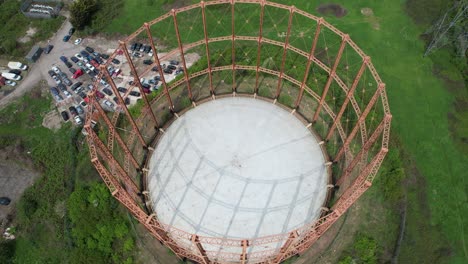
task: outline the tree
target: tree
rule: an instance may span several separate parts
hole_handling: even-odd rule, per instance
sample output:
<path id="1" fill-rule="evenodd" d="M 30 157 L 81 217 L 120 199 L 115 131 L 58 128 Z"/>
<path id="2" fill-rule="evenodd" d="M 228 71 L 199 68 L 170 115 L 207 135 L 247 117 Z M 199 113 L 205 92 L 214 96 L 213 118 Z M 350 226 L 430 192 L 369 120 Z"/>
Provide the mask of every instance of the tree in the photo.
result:
<path id="1" fill-rule="evenodd" d="M 98 5 L 96 1 L 97 0 L 80 0 L 73 2 L 70 7 L 70 11 L 71 17 L 70 21 L 73 26 L 78 29 L 82 29 L 89 23 L 90 23 L 93 13 L 98 9 Z"/>

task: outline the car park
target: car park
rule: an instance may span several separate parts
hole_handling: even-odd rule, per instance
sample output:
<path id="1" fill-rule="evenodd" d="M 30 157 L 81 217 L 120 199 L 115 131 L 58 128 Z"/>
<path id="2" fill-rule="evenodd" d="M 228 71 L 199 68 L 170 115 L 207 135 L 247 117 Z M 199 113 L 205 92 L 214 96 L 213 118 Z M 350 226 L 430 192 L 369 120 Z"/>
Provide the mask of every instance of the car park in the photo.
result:
<path id="1" fill-rule="evenodd" d="M 78 82 L 74 84 L 70 87 L 71 90 L 74 91 L 78 88 L 83 84 L 82 82 Z"/>
<path id="2" fill-rule="evenodd" d="M 126 88 L 122 87 L 118 87 L 117 90 L 122 93 L 126 93 L 128 90 Z"/>
<path id="3" fill-rule="evenodd" d="M 79 53 L 78 53 L 73 56 L 75 57 L 79 60 L 83 60 L 83 56 Z M 77 63 L 76 61 L 75 63 Z"/>
<path id="4" fill-rule="evenodd" d="M 81 53 L 80 54 L 84 57 L 86 58 L 90 56 L 90 55 L 87 51 L 83 50 L 79 52 Z"/>
<path id="5" fill-rule="evenodd" d="M 60 72 L 57 73 L 58 76 L 63 79 L 63 78 L 67 78 L 67 75 L 64 73 L 60 71 Z"/>
<path id="6" fill-rule="evenodd" d="M 96 91 L 95 93 L 97 97 L 101 99 L 105 97 L 104 94 L 103 95 L 100 91 Z"/>
<path id="7" fill-rule="evenodd" d="M 107 88 L 104 88 L 102 91 L 106 94 L 110 96 L 113 94 L 111 90 Z"/>
<path id="8" fill-rule="evenodd" d="M 150 94 L 151 92 L 150 87 L 147 88 L 143 87 L 142 88 L 143 92 L 147 94 Z"/>
<path id="9" fill-rule="evenodd" d="M 75 45 L 79 45 L 82 41 L 82 38 L 79 38 L 75 40 L 74 43 Z"/>
<path id="10" fill-rule="evenodd" d="M 148 59 L 149 60 L 144 60 L 143 63 L 147 65 L 150 65 L 154 62 L 152 60 Z"/>
<path id="11" fill-rule="evenodd" d="M 174 72 L 170 69 L 167 68 L 162 71 L 167 74 L 171 74 Z"/>
<path id="12" fill-rule="evenodd" d="M 140 58 L 144 56 L 139 52 L 133 52 L 132 55 L 133 57 Z"/>
<path id="13" fill-rule="evenodd" d="M 158 66 L 154 66 L 151 70 L 152 71 L 158 71 L 158 69 L 159 71 Z"/>
<path id="14" fill-rule="evenodd" d="M 90 47 L 87 46 L 86 48 L 85 46 L 85 50 L 90 53 L 93 53 L 94 51 L 94 49 Z"/>
<path id="15" fill-rule="evenodd" d="M 49 54 L 52 50 L 54 47 L 54 45 L 47 45 L 45 49 L 44 48 L 44 52 L 45 54 Z"/>
<path id="16" fill-rule="evenodd" d="M 68 98 L 72 97 L 72 94 L 66 90 L 62 92 L 65 94 L 64 95 Z"/>
<path id="17" fill-rule="evenodd" d="M 87 104 L 85 100 L 82 100 L 79 104 L 80 106 L 85 107 L 87 106 Z"/>
<path id="18" fill-rule="evenodd" d="M 96 62 L 98 61 L 95 61 L 94 59 L 89 62 L 96 68 L 100 67 L 99 66 L 99 63 Z"/>
<path id="19" fill-rule="evenodd" d="M 95 69 L 95 67 L 89 63 L 85 64 L 86 67 L 92 71 L 96 70 Z"/>
<path id="20" fill-rule="evenodd" d="M 17 85 L 18 84 L 14 81 L 10 80 L 5 80 L 5 84 L 9 86 L 12 86 L 13 87 Z"/>
<path id="21" fill-rule="evenodd" d="M 178 69 L 177 68 L 177 67 L 173 65 L 169 65 L 168 64 L 167 69 L 174 70 Z"/>
<path id="22" fill-rule="evenodd" d="M 71 37 L 70 35 L 65 35 L 63 38 L 63 42 L 68 42 Z"/>
<path id="23" fill-rule="evenodd" d="M 178 65 L 179 63 L 179 61 L 173 60 L 172 60 L 168 62 L 172 65 Z"/>
<path id="24" fill-rule="evenodd" d="M 53 77 L 52 75 L 52 79 L 57 83 L 55 84 L 60 84 L 61 82 L 61 81 L 55 74 Z"/>
<path id="25" fill-rule="evenodd" d="M 74 120 L 77 125 L 81 125 L 83 122 L 81 117 L 80 116 L 76 116 L 75 115 Z"/>
<path id="26" fill-rule="evenodd" d="M 77 94 L 78 94 L 83 91 L 84 88 L 81 86 L 79 87 L 75 90 L 73 91 Z"/>
<path id="27" fill-rule="evenodd" d="M 74 73 L 72 77 L 74 79 L 75 79 L 81 76 L 82 74 L 83 76 L 83 71 L 81 69 L 77 69 Z"/>
<path id="28" fill-rule="evenodd" d="M 112 58 L 112 63 L 116 64 L 120 64 L 120 61 L 119 60 L 114 58 L 113 60 Z"/>
<path id="29" fill-rule="evenodd" d="M 50 91 L 53 95 L 59 95 L 59 91 L 56 89 L 58 88 L 52 87 L 51 86 Z"/>
<path id="30" fill-rule="evenodd" d="M 70 81 L 71 80 L 66 77 L 64 77 L 63 79 L 62 77 L 62 80 L 67 86 L 71 86 L 73 83 Z"/>
<path id="31" fill-rule="evenodd" d="M 87 94 L 82 91 L 78 93 L 79 96 L 84 99 L 87 95 L 85 95 Z"/>
<path id="32" fill-rule="evenodd" d="M 109 55 L 101 53 L 100 52 L 99 56 L 104 59 L 109 59 Z"/>
<path id="33" fill-rule="evenodd" d="M 144 82 L 142 84 L 142 88 L 144 88 L 149 89 L 150 87 L 150 85 Z"/>
<path id="34" fill-rule="evenodd" d="M 69 58 L 71 59 L 70 60 L 74 62 L 75 63 L 77 63 L 79 60 L 77 57 L 73 56 Z"/>

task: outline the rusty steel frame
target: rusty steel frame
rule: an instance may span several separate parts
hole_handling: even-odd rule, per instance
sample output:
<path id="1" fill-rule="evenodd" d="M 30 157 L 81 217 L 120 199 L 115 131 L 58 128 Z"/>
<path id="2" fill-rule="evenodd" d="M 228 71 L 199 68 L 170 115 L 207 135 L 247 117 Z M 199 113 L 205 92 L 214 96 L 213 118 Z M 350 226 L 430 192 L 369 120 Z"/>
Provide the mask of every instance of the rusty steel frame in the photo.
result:
<path id="1" fill-rule="evenodd" d="M 118 100 L 117 110 L 110 119 L 95 97 L 98 82 L 94 83 L 84 127 L 86 132 L 91 161 L 114 197 L 128 209 L 141 224 L 145 226 L 154 237 L 169 248 L 181 259 L 187 258 L 202 264 L 231 262 L 246 263 L 279 263 L 294 255 L 303 253 L 321 237 L 371 185 L 387 152 L 392 117 L 389 109 L 385 86 L 367 55 L 345 34 L 334 27 L 324 20 L 294 7 L 262 0 L 214 0 L 172 10 L 166 14 L 146 23 L 120 43 L 119 47 L 124 53 L 137 86 L 143 96 L 144 108 L 141 115 L 136 119 L 132 116 L 107 69 L 107 65 L 102 66 L 97 80 L 105 76 Z M 153 106 L 165 97 L 171 111 L 175 110 L 169 91 L 186 83 L 190 100 L 196 105 L 192 94 L 190 81 L 199 76 L 208 75 L 211 97 L 215 99 L 212 72 L 232 70 L 233 82 L 232 91 L 236 93 L 235 70 L 248 70 L 256 73 L 252 96 L 257 97 L 261 72 L 278 78 L 275 96 L 269 100 L 277 99 L 281 92 L 283 78 L 297 86 L 299 91 L 294 103 L 296 110 L 301 103 L 304 93 L 308 94 L 316 101 L 317 105 L 309 126 L 320 118 L 319 114 L 323 112 L 331 117 L 330 127 L 323 139 L 326 143 L 336 133 L 342 140 L 343 144 L 332 158 L 333 162 L 339 162 L 342 156 L 346 156 L 345 168 L 335 184 L 339 186 L 345 182 L 351 182 L 338 198 L 332 207 L 314 222 L 284 234 L 280 234 L 252 239 L 235 239 L 200 236 L 186 232 L 159 222 L 156 212 L 145 211 L 137 194 L 147 191 L 134 182 L 128 173 L 130 163 L 139 172 L 144 171 L 145 162 L 134 155 L 135 145 L 148 152 L 147 144 L 138 125 L 143 124 L 148 117 L 155 129 L 153 136 L 164 131 L 155 116 Z M 147 74 L 150 68 L 139 75 L 127 48 L 127 44 L 145 30 L 153 52 L 154 63 L 158 68 L 164 91 L 150 102 L 143 91 L 139 76 Z M 220 37 L 210 38 L 205 14 L 207 5 L 231 5 L 231 35 Z M 256 5 L 260 8 L 258 37 L 235 35 L 235 4 L 247 4 Z M 289 11 L 288 26 L 284 42 L 268 39 L 263 36 L 265 6 L 283 9 Z M 151 32 L 151 26 L 163 20 L 172 17 L 179 46 L 160 59 Z M 316 22 L 315 35 L 308 53 L 289 44 L 294 13 L 299 14 Z M 193 43 L 183 43 L 180 36 L 177 14 L 197 8 L 201 9 L 203 29 L 203 39 Z M 341 37 L 341 43 L 331 69 L 315 57 L 315 49 L 323 27 Z M 362 59 L 362 63 L 349 88 L 336 72 L 346 45 L 350 46 Z M 355 98 L 355 91 L 366 69 L 379 86 L 362 112 Z M 230 41 L 232 49 L 230 65 L 214 67 L 211 66 L 209 42 Z M 238 39 L 255 42 L 257 46 L 256 65 L 240 65 L 235 62 L 235 43 Z M 160 61 L 176 54 L 180 54 L 184 70 L 184 78 L 172 83 L 166 83 Z M 185 51 L 204 44 L 208 62 L 206 70 L 188 74 L 185 58 Z M 263 42 L 283 48 L 280 72 L 261 67 L 261 52 Z M 284 67 L 288 50 L 308 58 L 303 79 L 297 80 L 285 74 Z M 328 77 L 321 94 L 317 94 L 307 83 L 313 63 L 327 73 Z M 334 80 L 347 96 L 335 114 L 326 100 L 329 89 Z M 380 98 L 382 104 L 384 117 L 373 131 L 367 131 L 365 121 L 368 115 Z M 341 119 L 349 103 L 359 118 L 348 135 L 341 126 Z M 130 123 L 131 133 L 127 139 L 123 139 L 117 131 L 116 122 L 122 111 Z M 104 120 L 99 124 L 107 127 L 107 146 L 99 137 L 92 127 L 92 121 Z M 239 253 L 206 251 L 202 245 L 216 245 L 224 247 L 239 247 Z M 277 248 L 249 253 L 249 247 L 265 245 L 272 243 L 283 243 Z M 114 155 L 114 140 L 124 153 L 125 162 L 124 169 Z M 359 129 L 361 133 L 361 148 L 354 154 L 350 146 Z M 367 156 L 377 148 L 378 152 L 369 161 Z M 180 239 L 187 241 L 187 245 L 178 243 Z M 111 59 L 117 56 L 117 50 L 111 55 Z"/>

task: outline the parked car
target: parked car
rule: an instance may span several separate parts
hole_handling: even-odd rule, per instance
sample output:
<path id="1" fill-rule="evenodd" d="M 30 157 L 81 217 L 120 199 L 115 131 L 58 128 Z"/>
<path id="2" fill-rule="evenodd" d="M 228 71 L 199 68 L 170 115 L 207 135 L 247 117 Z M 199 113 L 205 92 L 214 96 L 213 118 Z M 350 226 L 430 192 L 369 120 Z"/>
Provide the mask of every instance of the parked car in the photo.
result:
<path id="1" fill-rule="evenodd" d="M 72 97 L 72 94 L 66 90 L 62 92 L 65 94 L 64 95 L 68 98 Z"/>
<path id="2" fill-rule="evenodd" d="M 100 67 L 99 66 L 99 63 L 93 59 L 93 60 L 90 61 L 91 64 L 96 68 Z"/>
<path id="3" fill-rule="evenodd" d="M 75 107 L 73 106 L 71 106 L 70 105 L 69 110 L 72 116 L 76 116 L 78 113 Z"/>
<path id="4" fill-rule="evenodd" d="M 74 91 L 78 88 L 83 84 L 82 82 L 78 82 L 74 84 L 70 87 L 71 90 Z"/>
<path id="5" fill-rule="evenodd" d="M 89 52 L 89 53 L 93 53 L 94 51 L 94 49 L 88 46 L 84 48 L 86 49 L 85 50 Z"/>
<path id="6" fill-rule="evenodd" d="M 84 109 L 79 105 L 78 105 L 76 106 L 75 107 L 76 111 L 77 109 L 78 114 L 83 114 L 84 113 Z"/>
<path id="7" fill-rule="evenodd" d="M 75 40 L 74 43 L 75 45 L 79 45 L 82 41 L 82 38 L 79 38 Z"/>
<path id="8" fill-rule="evenodd" d="M 80 106 L 85 107 L 87 106 L 87 104 L 85 100 L 87 100 L 87 97 L 86 99 L 80 102 Z"/>
<path id="9" fill-rule="evenodd" d="M 62 111 L 61 114 L 62 117 L 65 122 L 69 120 L 69 116 L 67 112 L 68 111 Z"/>
<path id="10" fill-rule="evenodd" d="M 63 42 L 68 42 L 71 37 L 70 35 L 65 35 L 63 38 Z"/>
<path id="11" fill-rule="evenodd" d="M 144 88 L 149 89 L 150 87 L 150 85 L 144 82 L 142 82 L 142 88 Z"/>
<path id="12" fill-rule="evenodd" d="M 118 87 L 117 90 L 122 93 L 126 93 L 128 90 L 126 88 L 122 87 Z"/>
<path id="13" fill-rule="evenodd" d="M 101 99 L 105 97 L 104 94 L 103 95 L 100 91 L 96 91 L 96 93 L 95 93 L 97 97 Z"/>
<path id="14" fill-rule="evenodd" d="M 111 90 L 107 88 L 104 88 L 102 91 L 106 94 L 110 96 L 113 94 Z"/>
<path id="15" fill-rule="evenodd" d="M 130 49 L 132 50 L 130 51 L 135 51 L 136 47 L 137 47 L 137 43 L 134 43 L 132 44 Z"/>
<path id="16" fill-rule="evenodd" d="M 52 50 L 54 47 L 54 45 L 47 45 L 45 49 L 44 48 L 44 52 L 45 54 L 49 54 Z"/>
<path id="17" fill-rule="evenodd" d="M 153 71 L 158 71 L 159 70 L 157 66 L 155 66 L 150 70 Z"/>
<path id="18" fill-rule="evenodd" d="M 131 104 L 130 103 L 130 98 L 126 97 L 124 100 L 124 103 L 127 105 Z"/>
<path id="19" fill-rule="evenodd" d="M 54 72 L 55 73 L 57 74 L 61 72 L 60 68 L 56 67 L 58 66 L 53 66 L 52 69 Z"/>
<path id="20" fill-rule="evenodd" d="M 77 70 L 73 68 L 69 68 L 70 73 L 74 74 L 76 71 Z"/>
<path id="21" fill-rule="evenodd" d="M 100 52 L 99 56 L 104 59 L 109 59 L 109 55 L 101 53 Z"/>
<path id="22" fill-rule="evenodd" d="M 7 197 L 0 197 L 0 204 L 3 205 L 9 205 L 11 203 L 11 199 Z"/>
<path id="23" fill-rule="evenodd" d="M 104 100 L 104 104 L 109 107 L 112 108 L 114 107 L 114 104 L 111 102 L 107 100 Z"/>
<path id="24" fill-rule="evenodd" d="M 142 88 L 143 92 L 147 94 L 150 94 L 151 93 L 150 86 L 149 88 L 143 87 Z"/>
<path id="25" fill-rule="evenodd" d="M 179 63 L 179 61 L 173 60 L 172 59 L 169 63 L 172 65 L 178 65 Z"/>
<path id="26" fill-rule="evenodd" d="M 62 78 L 62 80 L 67 86 L 71 86 L 73 83 L 66 77 L 64 78 Z"/>
<path id="27" fill-rule="evenodd" d="M 9 86 L 12 86 L 13 87 L 17 85 L 18 84 L 14 81 L 10 80 L 5 80 L 5 84 Z"/>
<path id="28" fill-rule="evenodd" d="M 94 71 L 96 68 L 92 65 L 89 63 L 85 64 L 86 67 L 92 71 Z"/>
<path id="29" fill-rule="evenodd" d="M 53 70 L 49 70 L 48 73 L 50 77 L 54 76 L 55 74 Z"/>
<path id="30" fill-rule="evenodd" d="M 132 91 L 128 94 L 136 97 L 138 97 L 142 95 L 138 92 L 136 91 Z"/>
<path id="31" fill-rule="evenodd" d="M 171 64 L 172 65 L 168 65 L 167 68 L 168 69 L 172 70 L 176 70 L 177 68 L 177 67 Z"/>
<path id="32" fill-rule="evenodd" d="M 68 61 L 67 61 L 63 63 L 68 67 L 66 68 L 70 68 L 74 66 Z"/>
<path id="33" fill-rule="evenodd" d="M 85 95 L 87 94 L 82 91 L 78 93 L 79 96 L 84 99 L 84 97 L 85 99 L 87 95 Z"/>
<path id="34" fill-rule="evenodd" d="M 73 35 L 74 31 L 75 33 L 75 28 L 73 27 L 72 26 L 69 30 L 69 34 L 70 36 Z"/>
<path id="35" fill-rule="evenodd" d="M 83 71 L 81 69 L 77 69 L 74 73 L 72 77 L 74 79 L 75 79 L 81 76 L 82 74 L 83 76 Z"/>
<path id="36" fill-rule="evenodd" d="M 74 120 L 77 125 L 81 125 L 83 122 L 81 117 L 80 116 L 76 116 L 75 115 Z"/>
<path id="37" fill-rule="evenodd" d="M 174 72 L 170 69 L 167 68 L 162 71 L 167 74 L 171 74 Z"/>
<path id="38" fill-rule="evenodd" d="M 7 72 L 12 73 L 17 75 L 21 75 L 22 71 L 21 73 L 21 70 L 13 69 L 11 70 L 10 70 Z"/>
<path id="39" fill-rule="evenodd" d="M 79 53 L 75 54 L 74 57 L 75 57 L 79 60 L 83 60 L 84 59 L 82 55 Z M 76 61 L 75 63 L 77 63 Z"/>
<path id="40" fill-rule="evenodd" d="M 143 63 L 147 65 L 150 65 L 154 62 L 152 60 L 148 59 L 146 60 L 144 60 Z"/>
<path id="41" fill-rule="evenodd" d="M 113 60 L 112 58 L 112 63 L 116 64 L 120 64 L 120 61 L 119 60 L 114 58 Z"/>
<path id="42" fill-rule="evenodd" d="M 75 63 L 77 63 L 79 60 L 77 57 L 73 56 L 69 58 L 71 59 L 70 60 L 74 62 Z"/>
<path id="43" fill-rule="evenodd" d="M 60 84 L 61 82 L 61 80 L 55 75 L 53 75 L 52 78 L 56 83 L 56 84 Z"/>
<path id="44" fill-rule="evenodd" d="M 57 88 L 53 87 L 51 87 L 50 90 L 53 95 L 59 95 L 59 90 L 58 92 Z"/>
<path id="45" fill-rule="evenodd" d="M 60 56 L 60 60 L 63 62 L 67 62 L 69 60 L 64 56 Z"/>
<path id="46" fill-rule="evenodd" d="M 61 83 L 56 86 L 63 92 L 68 90 L 67 89 L 65 85 Z"/>

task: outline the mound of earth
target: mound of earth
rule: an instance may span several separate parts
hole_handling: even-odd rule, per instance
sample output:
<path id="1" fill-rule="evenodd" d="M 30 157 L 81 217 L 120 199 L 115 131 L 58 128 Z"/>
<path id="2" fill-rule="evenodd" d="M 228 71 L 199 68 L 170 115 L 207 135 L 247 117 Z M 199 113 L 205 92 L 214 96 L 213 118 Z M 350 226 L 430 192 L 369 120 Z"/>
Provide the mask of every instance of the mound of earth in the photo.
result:
<path id="1" fill-rule="evenodd" d="M 317 12 L 323 15 L 327 15 L 332 14 L 336 17 L 339 18 L 344 17 L 347 13 L 347 9 L 346 9 L 342 6 L 338 4 L 329 3 L 327 4 L 323 4 L 319 5 L 316 9 Z"/>

